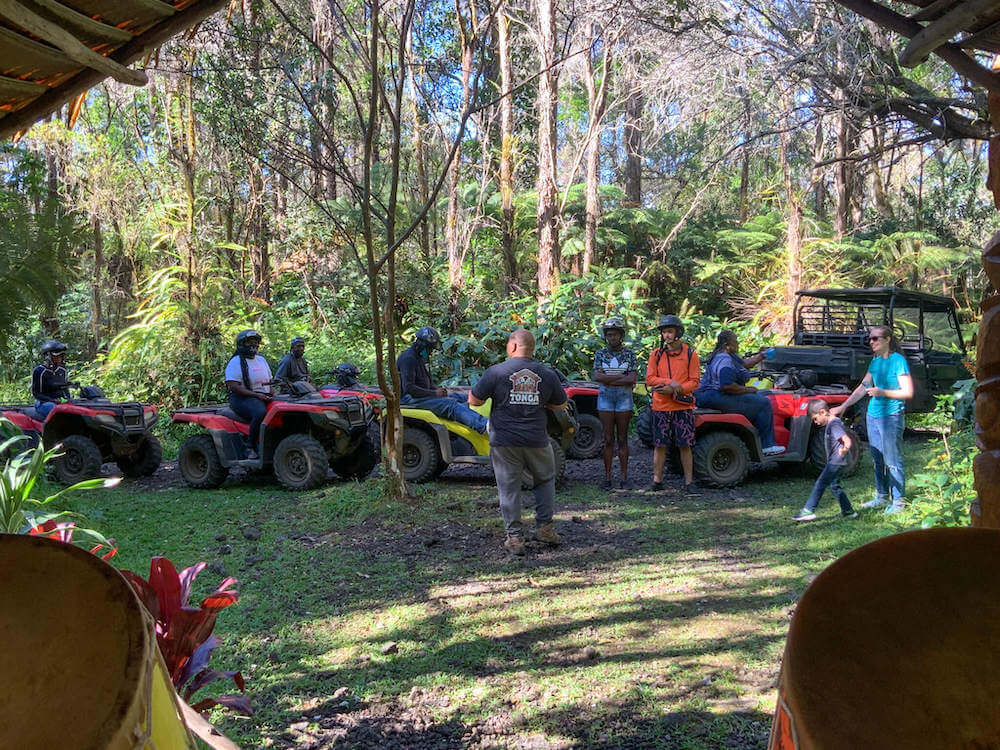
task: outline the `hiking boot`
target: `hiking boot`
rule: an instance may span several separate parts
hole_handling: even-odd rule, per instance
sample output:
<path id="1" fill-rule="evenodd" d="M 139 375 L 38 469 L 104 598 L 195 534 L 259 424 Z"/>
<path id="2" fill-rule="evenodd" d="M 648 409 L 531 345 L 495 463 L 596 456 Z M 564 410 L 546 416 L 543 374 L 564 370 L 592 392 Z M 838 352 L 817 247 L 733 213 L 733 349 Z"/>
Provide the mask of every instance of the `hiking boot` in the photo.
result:
<path id="1" fill-rule="evenodd" d="M 514 536 L 507 536 L 504 546 L 511 554 L 518 556 L 523 556 L 525 553 L 525 543 L 520 537 Z"/>
<path id="2" fill-rule="evenodd" d="M 612 482 L 610 478 L 606 478 L 599 483 L 599 488 L 603 490 L 610 490 L 612 487 Z"/>
<path id="3" fill-rule="evenodd" d="M 886 515 L 892 515 L 900 513 L 904 511 L 906 506 L 902 501 L 897 501 L 887 506 L 883 512 Z"/>
<path id="4" fill-rule="evenodd" d="M 663 490 L 664 486 L 662 481 L 653 481 L 649 487 L 647 491 L 654 492 L 658 492 Z"/>
<path id="5" fill-rule="evenodd" d="M 886 497 L 879 497 L 877 496 L 871 500 L 862 504 L 860 507 L 863 509 L 871 509 L 883 507 L 889 504 L 889 499 Z"/>
<path id="6" fill-rule="evenodd" d="M 842 518 L 847 519 L 856 519 L 860 516 L 856 511 L 852 510 L 852 511 L 842 513 Z"/>
<path id="7" fill-rule="evenodd" d="M 686 483 L 682 485 L 682 489 L 684 494 L 690 497 L 694 497 L 701 496 L 697 486 L 695 482 L 690 483 Z"/>
<path id="8" fill-rule="evenodd" d="M 800 522 L 804 522 L 813 521 L 817 518 L 814 512 L 808 510 L 804 508 L 794 515 L 792 520 Z"/>
<path id="9" fill-rule="evenodd" d="M 629 479 L 622 479 L 619 483 L 619 490 L 629 490 L 633 489 L 633 482 Z"/>
<path id="10" fill-rule="evenodd" d="M 776 445 L 761 449 L 764 456 L 773 456 L 782 454 L 786 452 L 786 448 L 782 446 Z"/>
<path id="11" fill-rule="evenodd" d="M 562 543 L 562 539 L 555 531 L 552 522 L 539 526 L 536 530 L 535 536 L 537 540 L 556 547 Z"/>

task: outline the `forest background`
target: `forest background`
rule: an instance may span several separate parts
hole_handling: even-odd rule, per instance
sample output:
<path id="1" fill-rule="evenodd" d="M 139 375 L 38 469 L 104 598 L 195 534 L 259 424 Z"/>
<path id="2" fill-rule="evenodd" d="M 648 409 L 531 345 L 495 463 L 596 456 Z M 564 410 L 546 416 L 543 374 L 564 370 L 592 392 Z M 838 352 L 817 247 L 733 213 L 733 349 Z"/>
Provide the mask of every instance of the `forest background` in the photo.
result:
<path id="1" fill-rule="evenodd" d="M 539 358 L 575 375 L 588 372 L 604 317 L 625 317 L 631 344 L 644 353 L 654 344 L 656 314 L 680 313 L 703 351 L 723 325 L 737 329 L 747 347 L 787 340 L 793 294 L 798 287 L 896 285 L 956 297 L 969 339 L 985 282 L 977 261 L 995 214 L 986 190 L 988 124 L 985 96 L 933 58 L 910 71 L 899 68 L 893 38 L 832 3 L 685 1 L 520 0 L 264 2 L 247 0 L 161 48 L 148 64 L 152 82 L 140 90 L 109 82 L 91 91 L 83 103 L 0 148 L 0 396 L 23 402 L 40 342 L 54 336 L 67 342 L 77 379 L 94 378 L 113 397 L 136 397 L 168 408 L 223 398 L 221 373 L 237 330 L 252 326 L 264 333 L 266 357 L 276 363 L 292 336 L 304 335 L 317 382 L 341 361 L 353 361 L 371 383 L 419 325 L 436 325 L 446 338 L 436 374 L 449 383 L 467 382 L 500 357 L 510 328 L 525 324 L 540 338 Z"/>

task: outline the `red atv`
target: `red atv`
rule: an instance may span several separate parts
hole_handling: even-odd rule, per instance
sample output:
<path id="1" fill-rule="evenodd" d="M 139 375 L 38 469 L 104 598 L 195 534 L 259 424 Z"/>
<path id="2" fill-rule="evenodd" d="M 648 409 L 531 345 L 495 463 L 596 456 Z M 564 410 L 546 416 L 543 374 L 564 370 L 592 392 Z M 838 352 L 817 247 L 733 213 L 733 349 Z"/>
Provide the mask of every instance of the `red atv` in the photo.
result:
<path id="1" fill-rule="evenodd" d="M 772 401 L 776 444 L 786 448 L 785 454 L 763 457 L 759 436 L 755 428 L 745 416 L 698 408 L 694 409 L 696 441 L 693 451 L 694 473 L 698 480 L 710 486 L 729 487 L 740 484 L 746 477 L 752 462 L 766 465 L 779 464 L 793 464 L 807 467 L 817 473 L 827 464 L 823 428 L 816 427 L 806 413 L 807 403 L 814 398 L 821 398 L 832 406 L 844 403 L 851 392 L 846 386 L 818 386 L 808 389 L 786 378 L 791 390 L 760 391 Z M 841 475 L 846 476 L 854 473 L 860 461 L 860 439 L 848 425 L 850 420 L 844 419 L 846 430 L 853 443 Z M 639 415 L 636 434 L 645 445 L 652 447 L 651 409 L 647 407 Z M 680 472 L 679 458 L 675 450 L 669 458 L 670 467 L 676 474 Z"/>
<path id="2" fill-rule="evenodd" d="M 308 381 L 286 384 L 288 393 L 275 396 L 269 403 L 261 429 L 260 459 L 246 459 L 249 422 L 224 404 L 185 408 L 172 413 L 172 422 L 199 425 L 208 432 L 188 437 L 181 446 L 178 458 L 179 471 L 190 486 L 198 488 L 214 488 L 220 486 L 234 465 L 258 472 L 270 469 L 285 488 L 292 490 L 307 490 L 318 486 L 326 480 L 329 468 L 344 479 L 363 479 L 373 471 L 380 458 L 379 438 L 369 430 L 375 418 L 373 409 L 366 400 L 353 395 L 323 395 Z"/>
<path id="3" fill-rule="evenodd" d="M 162 448 L 158 439 L 149 431 L 158 419 L 156 407 L 136 402 L 111 402 L 98 387 L 69 383 L 71 387 L 79 389 L 80 397 L 59 403 L 44 419 L 31 405 L 0 405 L 0 415 L 11 422 L 29 437 L 33 446 L 40 439 L 47 450 L 61 444 L 61 454 L 50 464 L 57 481 L 68 485 L 100 475 L 102 463 L 115 462 L 126 477 L 150 476 L 158 469 L 162 458 Z"/>

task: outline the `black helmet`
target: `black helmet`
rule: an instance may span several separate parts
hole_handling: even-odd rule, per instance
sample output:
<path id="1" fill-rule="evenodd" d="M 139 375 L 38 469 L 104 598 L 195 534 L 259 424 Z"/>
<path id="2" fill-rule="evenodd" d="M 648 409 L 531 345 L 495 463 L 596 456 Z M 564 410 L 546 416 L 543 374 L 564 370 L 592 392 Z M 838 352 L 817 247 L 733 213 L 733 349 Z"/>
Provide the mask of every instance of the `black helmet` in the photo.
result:
<path id="1" fill-rule="evenodd" d="M 677 337 L 679 338 L 683 336 L 684 328 L 682 321 L 678 316 L 671 314 L 660 316 L 657 328 L 662 331 L 663 328 L 672 327 L 677 331 Z"/>
<path id="2" fill-rule="evenodd" d="M 290 348 L 294 348 L 297 345 L 305 345 L 306 343 L 305 338 L 297 336 L 292 338 L 290 342 Z"/>
<path id="3" fill-rule="evenodd" d="M 624 322 L 618 318 L 610 318 L 602 324 L 602 332 L 606 335 L 609 330 L 620 330 L 624 336 L 625 328 Z"/>
<path id="4" fill-rule="evenodd" d="M 358 384 L 358 376 L 360 373 L 359 369 L 355 364 L 345 362 L 337 366 L 334 372 L 337 384 L 342 388 L 346 388 L 354 386 Z"/>
<path id="5" fill-rule="evenodd" d="M 255 357 L 260 346 L 262 338 L 258 332 L 252 329 L 245 329 L 237 334 L 236 339 L 236 352 L 246 357 Z M 256 345 L 252 344 L 254 339 L 256 339 Z"/>
<path id="6" fill-rule="evenodd" d="M 425 326 L 419 329 L 415 336 L 415 343 L 421 343 L 429 352 L 441 346 L 441 338 L 438 332 L 433 327 Z"/>
<path id="7" fill-rule="evenodd" d="M 41 353 L 43 357 L 54 354 L 65 353 L 67 350 L 67 346 L 62 342 L 55 340 L 46 340 L 41 347 Z"/>

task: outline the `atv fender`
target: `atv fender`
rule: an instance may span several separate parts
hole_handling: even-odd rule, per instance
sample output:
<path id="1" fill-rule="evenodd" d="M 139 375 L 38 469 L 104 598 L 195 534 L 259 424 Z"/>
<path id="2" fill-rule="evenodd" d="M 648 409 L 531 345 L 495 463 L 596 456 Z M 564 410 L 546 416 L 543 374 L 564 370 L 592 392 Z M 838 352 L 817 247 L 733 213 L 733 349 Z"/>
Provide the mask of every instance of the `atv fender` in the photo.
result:
<path id="1" fill-rule="evenodd" d="M 453 421 L 442 419 L 428 410 L 403 407 L 401 411 L 404 421 L 409 420 L 423 423 L 433 430 L 437 438 L 442 457 L 445 462 L 468 462 L 483 463 L 480 461 L 470 461 L 466 459 L 484 457 L 489 455 L 489 439 L 487 435 L 479 433 L 472 429 Z M 470 443 L 479 455 L 475 457 L 453 457 L 451 450 L 449 432 L 453 433 L 465 439 Z"/>

